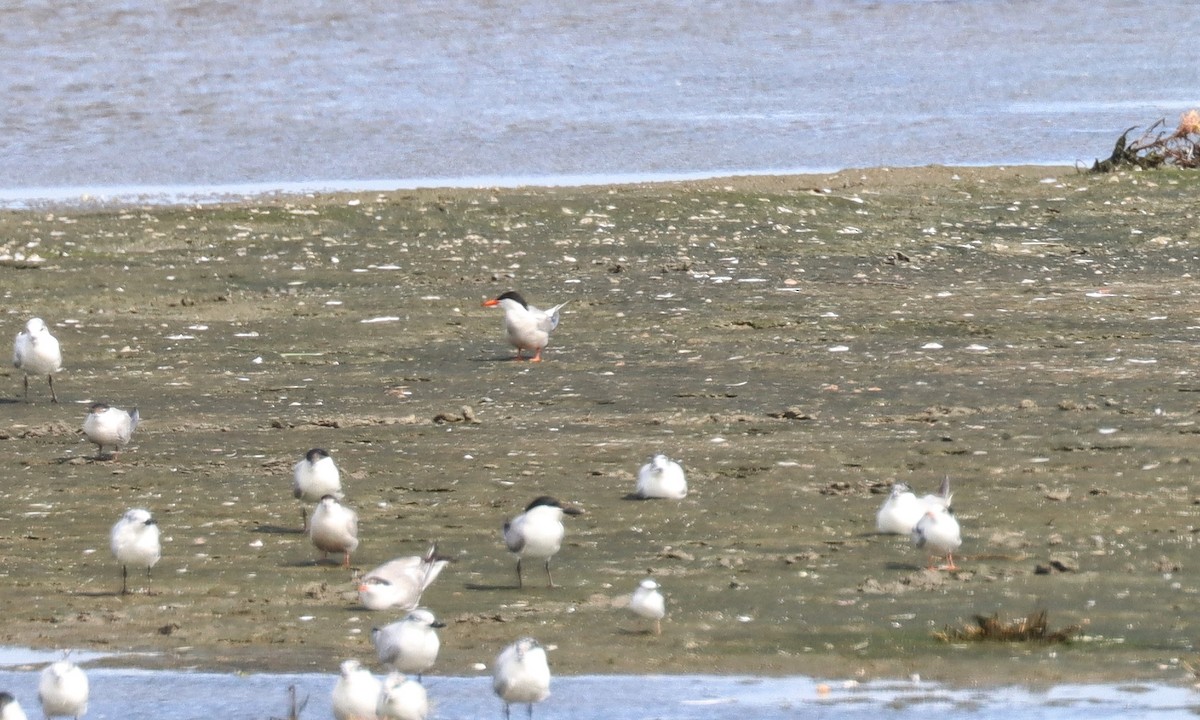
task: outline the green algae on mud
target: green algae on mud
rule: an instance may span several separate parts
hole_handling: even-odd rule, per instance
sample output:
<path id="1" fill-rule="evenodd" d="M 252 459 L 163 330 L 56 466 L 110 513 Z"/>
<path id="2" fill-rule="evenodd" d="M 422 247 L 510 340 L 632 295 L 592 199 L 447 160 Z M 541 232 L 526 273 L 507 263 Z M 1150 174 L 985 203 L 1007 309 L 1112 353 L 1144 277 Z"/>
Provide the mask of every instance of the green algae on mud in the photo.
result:
<path id="1" fill-rule="evenodd" d="M 1195 289 L 1198 177 L 1181 171 L 1090 176 L 1065 168 L 932 168 L 607 187 L 444 190 L 255 199 L 215 206 L 44 209 L 0 214 L 0 251 L 37 252 L 47 260 L 39 269 L 0 268 L 10 337 L 31 314 L 45 317 L 65 347 L 57 407 L 35 379 L 29 405 L 20 401 L 20 375 L 10 370 L 0 444 L 7 455 L 0 534 L 4 644 L 140 652 L 113 661 L 150 666 L 333 671 L 342 657 L 373 658 L 368 630 L 399 615 L 357 608 L 351 573 L 316 560 L 290 493 L 290 467 L 309 447 L 328 447 L 342 470 L 349 501 L 360 513 L 359 571 L 436 543 L 455 560 L 423 599 L 447 623 L 438 673 L 468 674 L 520 634 L 559 646 L 550 656 L 556 672 L 711 672 L 891 677 L 914 673 L 963 683 L 1181 677 L 1194 645 L 1195 444 L 1197 384 L 1190 369 L 1200 309 Z M 906 538 L 874 535 L 874 514 L 893 480 L 930 492 L 949 474 L 965 538 L 957 574 L 930 572 Z M 519 591 L 499 525 L 537 495 L 549 493 L 583 506 L 554 565 L 559 589 L 540 588 L 536 571 Z M 978 614 L 1022 615 L 1043 607 L 1055 626 L 1085 622 L 1085 640 L 1065 646 L 939 644 L 932 633 Z M 120 571 L 107 552 L 108 529 L 128 506 L 151 508 L 164 530 L 164 555 L 145 594 L 118 597 Z M 497 314 L 479 302 L 513 287 L 542 307 L 570 300 L 542 364 L 510 362 Z M 140 409 L 144 424 L 118 462 L 96 462 L 76 431 L 91 400 Z M 692 492 L 681 502 L 627 500 L 639 464 L 661 450 L 685 464 Z M 662 636 L 651 636 L 620 604 L 648 572 L 662 583 L 670 608 Z"/>

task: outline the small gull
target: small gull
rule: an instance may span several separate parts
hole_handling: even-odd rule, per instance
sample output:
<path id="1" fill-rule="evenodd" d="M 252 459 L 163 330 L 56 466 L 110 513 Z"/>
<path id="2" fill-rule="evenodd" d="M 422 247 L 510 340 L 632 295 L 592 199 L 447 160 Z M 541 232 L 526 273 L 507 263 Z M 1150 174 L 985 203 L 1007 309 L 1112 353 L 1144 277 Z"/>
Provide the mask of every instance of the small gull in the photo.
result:
<path id="1" fill-rule="evenodd" d="M 684 471 L 680 465 L 662 453 L 653 455 L 650 461 L 642 466 L 639 470 L 636 487 L 636 496 L 640 498 L 658 498 L 681 499 L 687 495 L 688 491 L 687 481 Z"/>
<path id="2" fill-rule="evenodd" d="M 444 623 L 438 621 L 432 612 L 424 608 L 416 608 L 401 620 L 372 630 L 371 637 L 380 662 L 401 673 L 417 675 L 418 681 L 435 664 L 440 648 L 440 641 L 436 629 L 445 627 Z"/>
<path id="3" fill-rule="evenodd" d="M 133 508 L 126 511 L 121 519 L 112 526 L 110 537 L 110 547 L 113 555 L 122 566 L 122 585 L 121 594 L 127 594 L 128 566 L 132 565 L 138 568 L 145 567 L 149 583 L 151 569 L 161 557 L 160 531 L 156 521 L 147 509 Z"/>
<path id="4" fill-rule="evenodd" d="M 532 638 L 524 637 L 506 647 L 496 658 L 493 671 L 493 691 L 505 702 L 505 719 L 511 720 L 510 711 L 512 703 L 526 703 L 528 707 L 528 717 L 532 719 L 533 705 L 549 697 L 551 676 L 545 648 Z"/>
<path id="5" fill-rule="evenodd" d="M 87 713 L 89 694 L 89 683 L 84 671 L 71 661 L 64 659 L 47 666 L 41 673 L 38 686 L 38 695 L 45 717 L 73 717 L 77 720 Z"/>
<path id="6" fill-rule="evenodd" d="M 140 416 L 136 407 L 131 413 L 121 409 L 113 407 L 101 402 L 96 402 L 90 406 L 89 413 L 85 419 L 82 428 L 84 434 L 90 442 L 98 446 L 97 459 L 103 456 L 103 448 L 108 445 L 114 448 L 111 458 L 115 459 L 121 448 L 129 443 L 140 421 Z"/>
<path id="7" fill-rule="evenodd" d="M 328 557 L 329 553 L 343 553 L 343 567 L 349 567 L 352 552 L 356 550 L 359 544 L 358 535 L 358 521 L 356 512 L 350 508 L 340 504 L 335 496 L 327 495 L 321 499 L 312 515 L 309 528 L 310 539 L 314 546 Z"/>
<path id="8" fill-rule="evenodd" d="M 13 349 L 13 366 L 23 371 L 25 400 L 28 401 L 29 385 L 29 375 L 46 375 L 53 403 L 58 403 L 53 384 L 53 374 L 61 370 L 62 358 L 59 341 L 52 335 L 45 322 L 40 318 L 32 318 L 27 323 L 25 329 L 18 333 L 15 339 Z"/>

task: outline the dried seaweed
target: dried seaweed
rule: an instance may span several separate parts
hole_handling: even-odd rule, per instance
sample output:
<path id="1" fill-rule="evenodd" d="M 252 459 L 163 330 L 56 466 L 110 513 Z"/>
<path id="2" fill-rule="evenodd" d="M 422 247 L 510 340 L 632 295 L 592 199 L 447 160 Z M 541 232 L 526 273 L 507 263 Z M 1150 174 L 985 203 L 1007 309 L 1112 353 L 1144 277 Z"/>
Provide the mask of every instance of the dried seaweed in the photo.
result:
<path id="1" fill-rule="evenodd" d="M 1130 141 L 1129 135 L 1137 126 L 1126 129 L 1119 137 L 1109 158 L 1102 161 L 1097 158 L 1090 171 L 1103 173 L 1112 172 L 1125 167 L 1133 167 L 1147 169 L 1168 166 L 1191 169 L 1200 168 L 1200 111 L 1190 110 L 1182 115 L 1176 129 L 1169 133 L 1165 128 L 1165 118 L 1154 123 L 1137 139 Z"/>
<path id="2" fill-rule="evenodd" d="M 1083 624 L 1070 625 L 1053 631 L 1049 629 L 1048 619 L 1046 610 L 1037 610 L 1026 617 L 1006 622 L 1001 620 L 998 612 L 989 616 L 979 615 L 974 616 L 974 624 L 967 624 L 960 628 L 952 628 L 948 626 L 942 631 L 933 633 L 935 637 L 944 642 L 978 641 L 1017 642 L 1067 643 L 1082 630 Z"/>

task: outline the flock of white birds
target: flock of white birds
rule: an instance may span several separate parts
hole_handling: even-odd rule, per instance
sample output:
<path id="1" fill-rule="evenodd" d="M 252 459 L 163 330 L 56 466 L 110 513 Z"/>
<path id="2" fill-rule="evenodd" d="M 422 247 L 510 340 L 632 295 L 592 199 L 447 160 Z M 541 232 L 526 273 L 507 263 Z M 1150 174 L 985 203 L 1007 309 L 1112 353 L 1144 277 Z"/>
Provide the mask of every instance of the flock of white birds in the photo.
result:
<path id="1" fill-rule="evenodd" d="M 431 547 L 425 555 L 396 558 L 360 576 L 357 598 L 369 610 L 397 608 L 408 612 L 403 619 L 373 630 L 371 637 L 380 662 L 391 671 L 382 682 L 357 660 L 344 660 L 330 699 L 336 720 L 426 720 L 430 704 L 420 678 L 434 666 L 441 644 L 436 630 L 444 626 L 430 610 L 419 606 L 421 597 L 449 562 Z M 315 548 L 325 555 L 340 554 L 346 568 L 359 544 L 357 512 L 340 502 L 344 496 L 339 469 L 326 449 L 312 448 L 293 467 L 293 496 L 303 503 L 302 526 Z M 897 482 L 876 516 L 879 532 L 911 535 L 915 545 L 934 558 L 947 558 L 941 569 L 955 569 L 953 554 L 962 543 L 959 525 L 952 512 L 948 477 L 936 493 L 918 498 L 906 485 Z M 516 559 L 517 586 L 524 586 L 523 560 L 542 562 L 548 586 L 555 587 L 549 564 L 561 547 L 565 532 L 563 516 L 582 514 L 585 510 L 547 495 L 533 499 L 523 512 L 503 523 L 503 540 Z M 545 647 L 532 638 L 522 637 L 500 651 L 493 664 L 493 689 L 504 703 L 506 719 L 513 703 L 526 704 L 531 717 L 533 705 L 549 697 L 551 676 Z M 111 527 L 110 548 L 122 570 L 122 594 L 127 593 L 129 568 L 151 570 L 161 557 L 160 529 L 148 509 L 131 508 Z M 483 304 L 504 309 L 506 340 L 517 349 L 517 360 L 530 351 L 530 361 L 539 362 L 565 302 L 545 312 L 529 305 L 519 293 L 509 291 Z M 84 671 L 65 657 L 43 669 L 37 691 L 45 717 L 82 717 L 87 711 L 89 688 Z M 61 347 L 43 320 L 34 317 L 16 337 L 12 364 L 24 373 L 24 392 L 28 401 L 30 376 L 46 376 L 53 403 L 58 401 L 52 378 L 62 367 Z M 83 432 L 98 448 L 98 458 L 108 446 L 115 454 L 129 442 L 140 418 L 136 408 L 131 412 L 94 402 L 84 422 Z M 656 454 L 637 472 L 636 498 L 683 499 L 689 491 L 683 467 L 663 454 Z M 653 623 L 653 633 L 661 633 L 667 605 L 657 582 L 647 577 L 629 596 L 628 610 Z M 19 702 L 8 692 L 0 692 L 0 720 L 26 720 Z M 307 507 L 316 503 L 310 518 Z"/>

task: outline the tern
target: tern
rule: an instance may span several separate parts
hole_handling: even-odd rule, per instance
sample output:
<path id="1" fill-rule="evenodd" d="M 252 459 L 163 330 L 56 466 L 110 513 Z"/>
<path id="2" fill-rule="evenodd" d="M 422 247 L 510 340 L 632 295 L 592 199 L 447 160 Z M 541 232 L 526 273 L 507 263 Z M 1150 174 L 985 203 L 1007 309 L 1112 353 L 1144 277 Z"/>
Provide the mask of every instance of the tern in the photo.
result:
<path id="1" fill-rule="evenodd" d="M 38 686 L 38 695 L 45 717 L 73 717 L 77 720 L 87 713 L 89 694 L 89 686 L 87 677 L 82 669 L 67 659 L 63 659 L 48 666 L 41 673 Z"/>
<path id="2" fill-rule="evenodd" d="M 389 674 L 383 684 L 378 699 L 376 713 L 379 720 L 426 720 L 429 710 L 429 704 L 426 692 L 422 685 L 407 678 L 402 673 L 394 672 Z"/>
<path id="3" fill-rule="evenodd" d="M 25 400 L 28 401 L 29 387 L 29 375 L 46 375 L 53 403 L 58 403 L 53 384 L 53 374 L 61 370 L 62 362 L 60 343 L 51 333 L 45 322 L 40 318 L 32 318 L 27 323 L 25 329 L 18 333 L 15 339 L 13 349 L 13 366 L 24 372 L 24 386 Z"/>
<path id="4" fill-rule="evenodd" d="M 936 494 L 928 494 L 918 499 L 907 484 L 900 482 L 894 484 L 889 496 L 877 512 L 876 521 L 877 530 L 882 533 L 907 535 L 927 511 L 940 508 L 949 510 L 952 496 L 947 475 L 943 480 Z"/>
<path id="5" fill-rule="evenodd" d="M 440 640 L 436 630 L 446 626 L 438 621 L 432 612 L 423 608 L 416 608 L 401 620 L 372 630 L 371 639 L 376 649 L 379 661 L 401 673 L 416 674 L 419 682 L 424 674 L 435 664 L 440 648 Z"/>
<path id="6" fill-rule="evenodd" d="M 110 446 L 114 448 L 111 458 L 115 459 L 120 449 L 129 443 L 132 435 L 140 421 L 140 415 L 136 408 L 130 413 L 97 401 L 91 405 L 82 427 L 83 432 L 89 441 L 98 446 L 97 458 L 103 457 L 103 447 Z"/>
<path id="7" fill-rule="evenodd" d="M 506 647 L 496 658 L 493 670 L 493 691 L 505 702 L 505 719 L 510 720 L 511 703 L 528 703 L 528 717 L 532 719 L 533 705 L 549 696 L 551 675 L 545 648 L 534 639 L 526 637 L 520 639 Z"/>
<path id="8" fill-rule="evenodd" d="M 305 458 L 295 464 L 293 470 L 293 496 L 305 503 L 317 502 L 326 495 L 331 495 L 340 501 L 344 496 L 341 484 L 339 470 L 328 452 L 320 448 L 313 448 L 306 453 Z M 303 531 L 308 530 L 307 507 L 302 505 Z"/>
<path id="9" fill-rule="evenodd" d="M 685 473 L 680 465 L 662 453 L 653 455 L 650 461 L 641 467 L 638 474 L 636 489 L 636 496 L 640 498 L 657 498 L 682 499 L 687 495 L 688 489 Z"/>
<path id="10" fill-rule="evenodd" d="M 380 610 L 397 606 L 406 611 L 411 610 L 419 604 L 422 594 L 437 578 L 449 561 L 447 557 L 438 555 L 434 543 L 424 556 L 411 556 L 394 559 L 370 571 L 360 579 L 358 590 L 359 601 L 369 610 Z"/>
<path id="11" fill-rule="evenodd" d="M 0 692 L 0 720 L 27 720 L 27 717 L 20 704 L 9 692 Z"/>
<path id="12" fill-rule="evenodd" d="M 358 534 L 358 519 L 355 511 L 339 503 L 333 495 L 324 495 L 318 504 L 312 515 L 309 527 L 309 536 L 313 545 L 327 557 L 329 553 L 343 553 L 343 567 L 350 567 L 351 553 L 355 551 L 359 545 Z"/>
<path id="13" fill-rule="evenodd" d="M 917 548 L 925 548 L 931 559 L 929 569 L 957 570 L 953 557 L 953 552 L 958 549 L 962 542 L 960 527 L 958 522 L 947 508 L 935 508 L 927 511 L 912 529 L 912 538 Z M 935 567 L 932 559 L 943 556 L 947 557 L 947 565 Z"/>
<path id="14" fill-rule="evenodd" d="M 122 566 L 122 585 L 121 594 L 127 594 L 128 567 L 132 565 L 138 568 L 145 567 L 147 576 L 149 582 L 151 568 L 157 563 L 161 556 L 160 529 L 149 511 L 138 508 L 126 510 L 122 518 L 113 525 L 110 536 L 110 547 L 113 555 Z"/>
<path id="15" fill-rule="evenodd" d="M 528 304 L 517 291 L 508 291 L 495 298 L 483 302 L 484 307 L 501 307 L 505 314 L 505 329 L 508 342 L 516 348 L 517 352 L 516 360 L 522 360 L 523 351 L 528 350 L 534 353 L 530 361 L 539 363 L 542 359 L 542 351 L 548 345 L 550 333 L 556 328 L 559 322 L 559 311 L 567 302 L 559 304 L 547 310 L 541 310 Z"/>
<path id="16" fill-rule="evenodd" d="M 642 580 L 638 587 L 630 596 L 629 609 L 637 615 L 654 621 L 654 634 L 661 634 L 661 622 L 665 615 L 665 600 L 660 591 L 658 583 L 652 579 L 648 578 Z"/>
<path id="17" fill-rule="evenodd" d="M 357 660 L 350 659 L 342 662 L 340 666 L 340 675 L 331 693 L 332 710 L 336 720 L 375 720 L 377 706 L 382 688 L 381 682 L 368 670 L 362 667 Z"/>
<path id="18" fill-rule="evenodd" d="M 550 570 L 550 560 L 559 551 L 565 532 L 562 520 L 563 514 L 578 515 L 585 513 L 583 509 L 570 505 L 565 505 L 552 496 L 540 496 L 529 503 L 524 512 L 504 523 L 503 536 L 508 550 L 518 556 L 517 563 L 518 587 L 523 587 L 522 560 L 526 557 L 544 560 L 548 587 L 555 587 Z"/>

